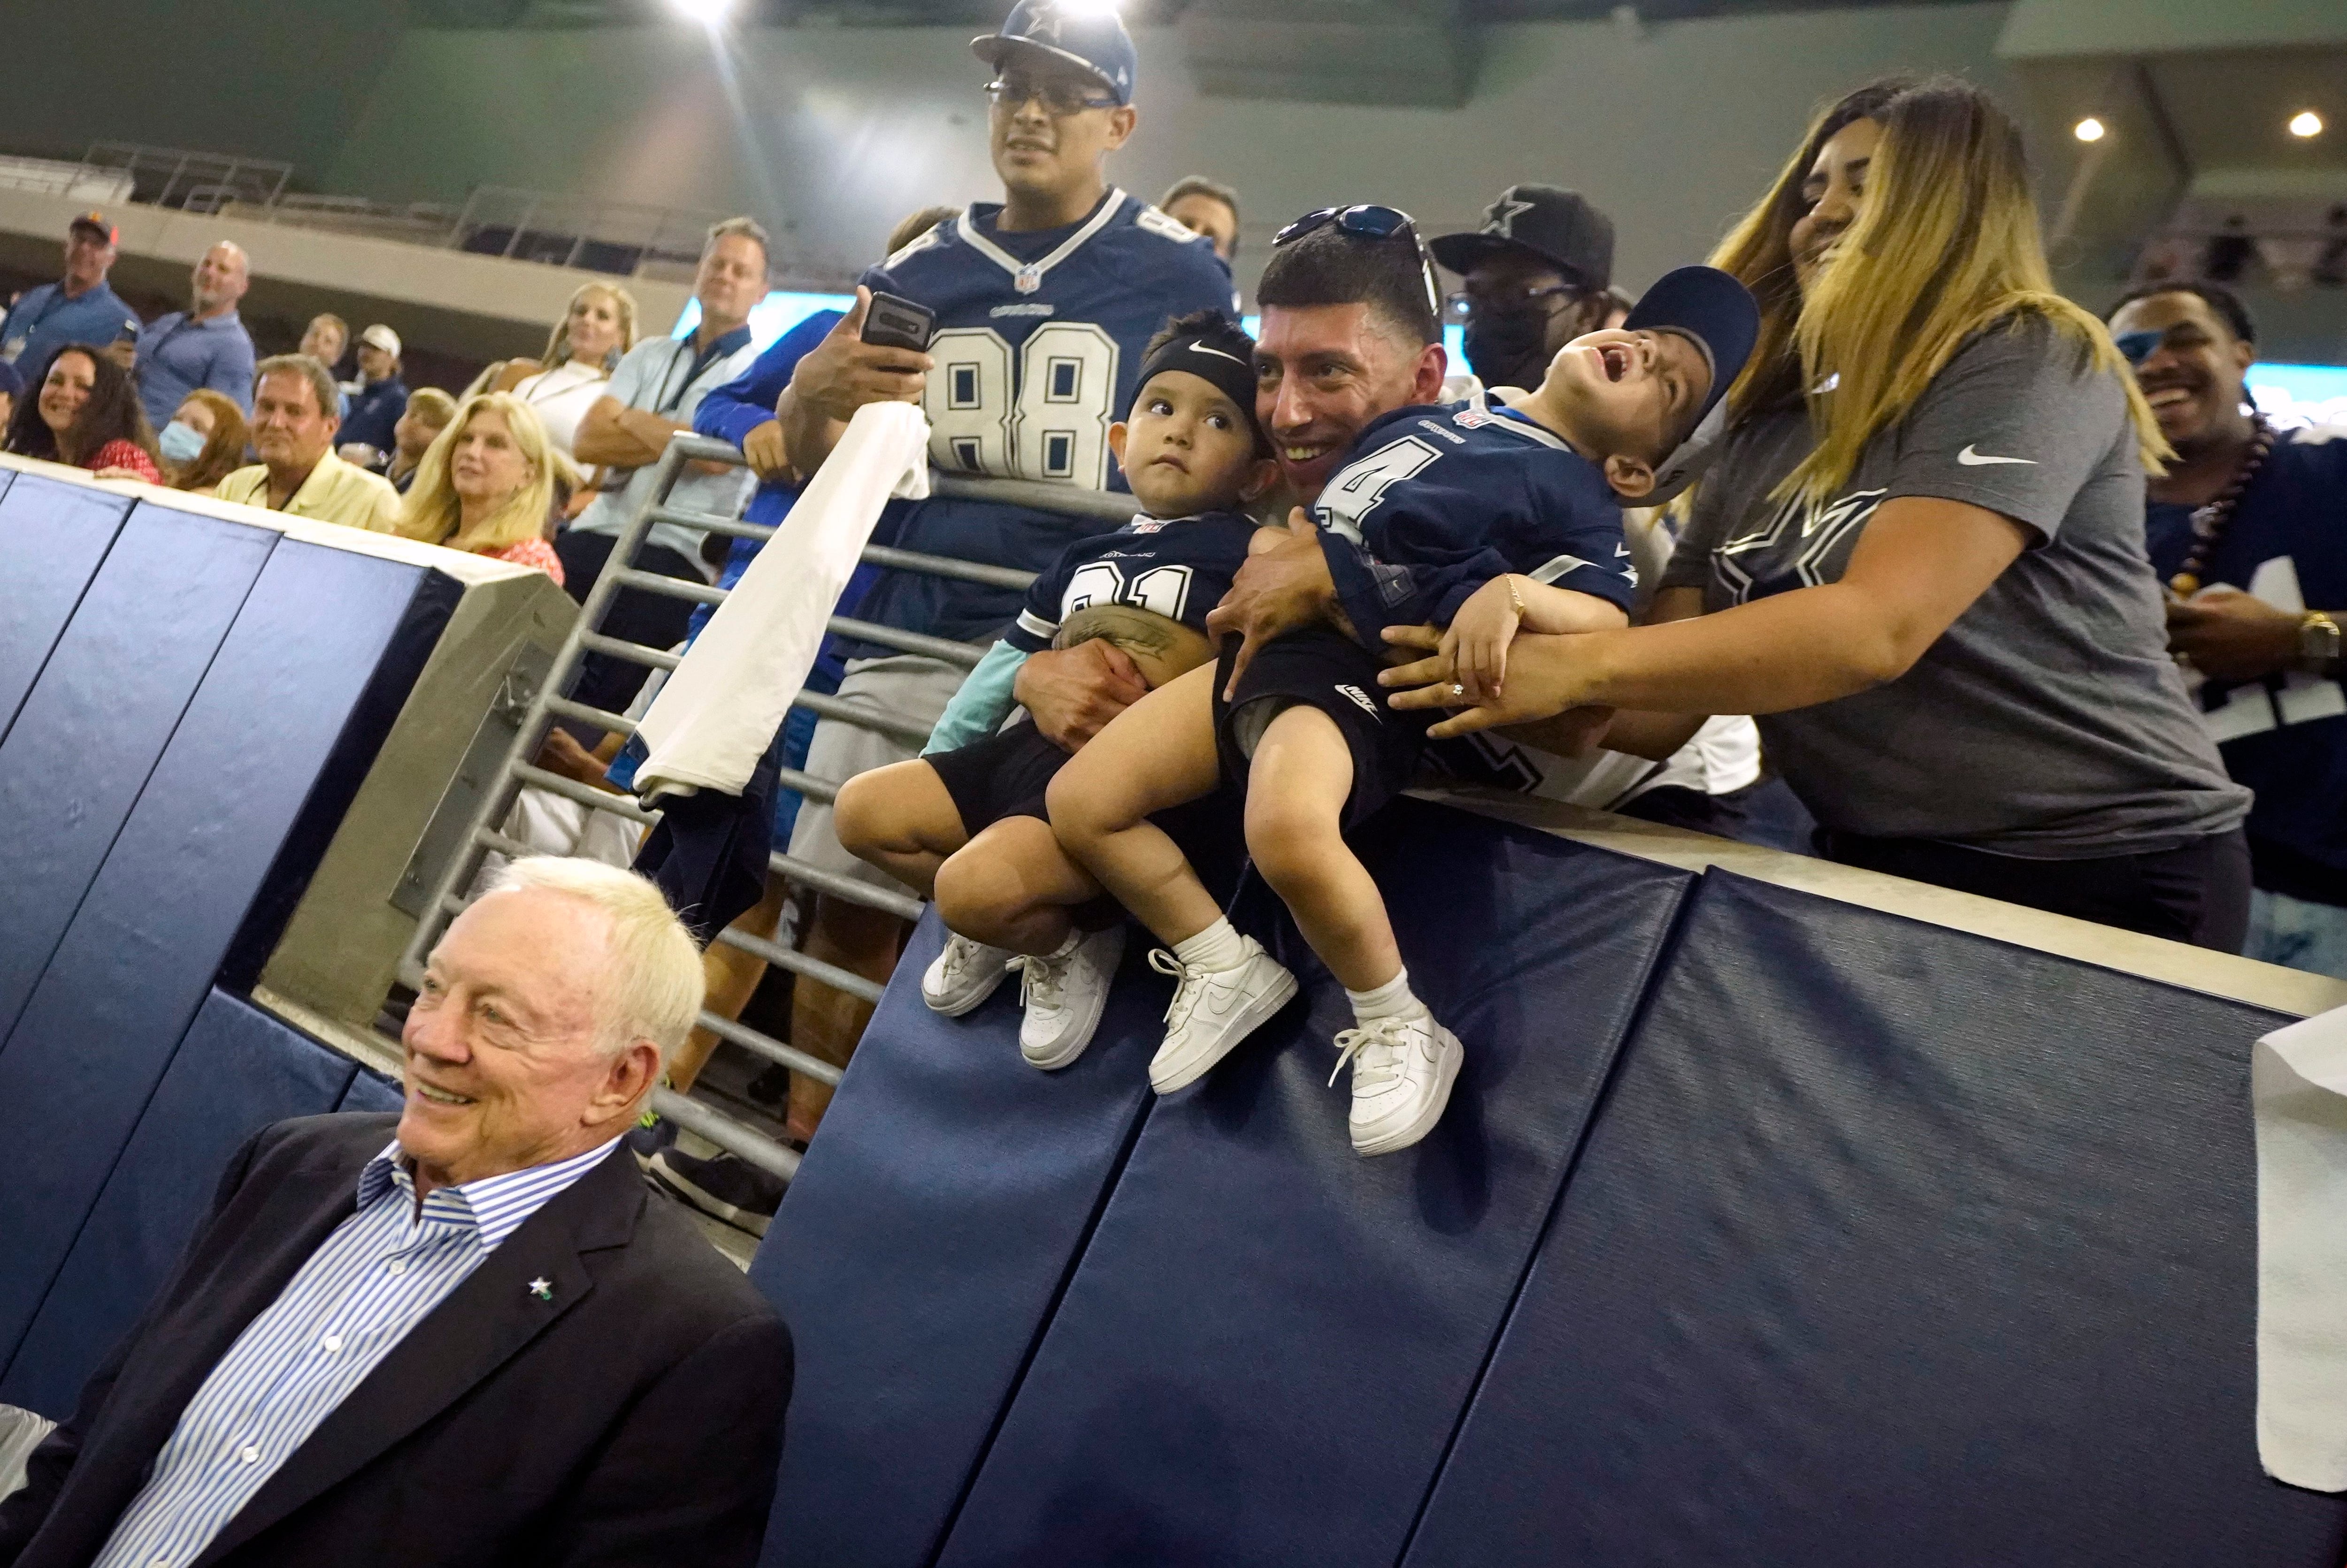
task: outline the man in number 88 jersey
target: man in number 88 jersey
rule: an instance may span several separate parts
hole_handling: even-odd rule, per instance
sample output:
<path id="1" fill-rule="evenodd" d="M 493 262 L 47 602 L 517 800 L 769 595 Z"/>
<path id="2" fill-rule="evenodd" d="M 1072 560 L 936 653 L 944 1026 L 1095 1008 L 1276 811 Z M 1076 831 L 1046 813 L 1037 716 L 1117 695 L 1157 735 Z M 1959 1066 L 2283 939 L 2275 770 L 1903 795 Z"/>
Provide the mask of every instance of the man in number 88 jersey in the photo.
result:
<path id="1" fill-rule="evenodd" d="M 1171 318 L 1235 302 L 1230 273 L 1208 242 L 1104 179 L 1103 161 L 1133 134 L 1133 45 L 1113 13 L 1061 11 L 1053 0 L 1020 0 L 999 32 L 973 41 L 973 51 L 995 70 L 989 122 L 992 161 L 1006 188 L 1002 203 L 977 203 L 867 272 L 864 284 L 928 306 L 938 323 L 926 375 L 900 374 L 907 357 L 839 343 L 804 358 L 779 408 L 794 466 L 803 477 L 817 467 L 829 443 L 808 436 L 827 416 L 833 436 L 854 403 L 917 391 L 934 431 L 931 461 L 945 471 L 1094 488 L 1125 488 L 1105 442 L 1109 425 L 1126 413 L 1149 338 Z M 902 548 L 1040 572 L 1071 543 L 1101 530 L 1099 518 L 943 497 L 894 505 L 875 537 Z M 988 642 L 1014 620 L 1024 599 L 1020 591 L 894 570 L 876 580 L 856 614 L 886 626 L 969 642 Z M 928 725 L 939 716 L 965 673 L 959 664 L 851 641 L 838 698 Z M 1100 643 L 1036 656 L 1034 676 L 1096 710 L 1085 719 L 1043 697 L 1029 704 L 1046 734 L 1068 734 L 1071 722 L 1093 728 L 1147 689 L 1124 656 Z M 891 969 L 901 927 L 892 916 L 824 896 L 804 946 L 817 956 L 878 980 Z M 912 757 L 919 748 L 896 736 L 825 718 L 810 742 L 805 771 L 835 782 Z M 804 979 L 794 1009 L 794 1043 L 844 1063 L 869 1009 Z M 794 822 L 788 852 L 838 876 L 892 889 L 898 885 L 839 845 L 831 805 L 808 799 Z M 775 1193 L 763 1190 L 730 1205 L 770 1214 Z M 852 337 L 860 310 L 838 334 Z"/>

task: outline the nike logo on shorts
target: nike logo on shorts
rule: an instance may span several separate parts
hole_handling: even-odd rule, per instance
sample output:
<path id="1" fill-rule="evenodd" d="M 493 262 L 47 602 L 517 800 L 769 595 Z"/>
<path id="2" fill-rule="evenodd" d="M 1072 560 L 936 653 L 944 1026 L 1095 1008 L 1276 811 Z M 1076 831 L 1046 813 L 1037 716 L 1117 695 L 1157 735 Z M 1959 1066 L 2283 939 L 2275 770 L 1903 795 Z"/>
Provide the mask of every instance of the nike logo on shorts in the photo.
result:
<path id="1" fill-rule="evenodd" d="M 1348 698 L 1372 716 L 1382 720 L 1382 715 L 1376 702 L 1357 686 L 1346 683 L 1337 683 L 1334 689 Z"/>
<path id="2" fill-rule="evenodd" d="M 1979 454 L 1973 445 L 1969 445 L 1957 454 L 1957 462 L 1963 466 L 1977 466 L 2014 464 L 2036 466 L 2036 460 L 2013 456 Z"/>

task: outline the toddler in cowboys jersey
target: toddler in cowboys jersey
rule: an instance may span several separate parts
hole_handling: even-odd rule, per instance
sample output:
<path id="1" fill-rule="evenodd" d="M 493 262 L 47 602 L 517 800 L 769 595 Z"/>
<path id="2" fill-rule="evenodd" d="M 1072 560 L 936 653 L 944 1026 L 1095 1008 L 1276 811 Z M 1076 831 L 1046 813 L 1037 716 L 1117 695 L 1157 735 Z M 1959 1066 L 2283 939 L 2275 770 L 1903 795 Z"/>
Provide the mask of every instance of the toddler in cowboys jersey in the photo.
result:
<path id="1" fill-rule="evenodd" d="M 1296 979 L 1254 940 L 1215 917 L 1175 845 L 1130 806 L 1140 793 L 1158 813 L 1186 789 L 1245 795 L 1245 838 L 1254 863 L 1353 1002 L 1358 1027 L 1337 1035 L 1337 1071 L 1353 1064 L 1350 1142 L 1363 1156 L 1409 1147 L 1439 1122 L 1462 1057 L 1460 1043 L 1412 992 L 1380 891 L 1343 838 L 1409 784 L 1436 711 L 1388 709 L 1378 684 L 1389 627 L 1441 626 L 1463 704 L 1497 691 L 1517 630 L 1553 634 L 1622 627 L 1635 585 L 1618 508 L 1664 499 L 1686 483 L 1717 426 L 1711 415 L 1751 350 L 1758 312 L 1739 282 L 1710 268 L 1686 268 L 1657 282 L 1621 328 L 1584 335 L 1562 349 L 1537 391 L 1391 411 L 1368 424 L 1311 508 L 1337 596 L 1324 620 L 1276 636 L 1253 651 L 1226 638 L 1216 667 L 1167 684 L 1114 719 L 1050 790 L 1051 822 L 1072 854 L 1170 945 L 1151 961 L 1179 982 L 1151 1079 L 1160 1093 L 1194 1082 L 1296 994 Z"/>
<path id="2" fill-rule="evenodd" d="M 866 773 L 844 785 L 835 807 L 841 843 L 862 859 L 934 897 L 952 936 L 923 977 L 922 997 L 935 1011 L 956 1017 L 980 1005 L 1014 965 L 1023 969 L 1022 1055 L 1040 1069 L 1059 1069 L 1077 1059 L 1093 1032 L 1125 941 L 1122 915 L 1060 847 L 1045 818 L 1045 787 L 1069 756 L 1014 710 L 1012 691 L 1019 667 L 1031 653 L 1101 639 L 1120 649 L 1152 688 L 1212 661 L 1204 620 L 1229 589 L 1257 528 L 1237 507 L 1264 493 L 1277 473 L 1253 415 L 1253 341 L 1217 310 L 1181 316 L 1149 342 L 1132 412 L 1107 437 L 1144 512 L 1122 529 L 1071 543 L 1034 583 L 1016 620 L 953 697 L 921 758 Z M 1216 825 L 1205 810 L 1171 815 L 1166 825 L 1203 855 L 1238 842 L 1235 822 Z"/>

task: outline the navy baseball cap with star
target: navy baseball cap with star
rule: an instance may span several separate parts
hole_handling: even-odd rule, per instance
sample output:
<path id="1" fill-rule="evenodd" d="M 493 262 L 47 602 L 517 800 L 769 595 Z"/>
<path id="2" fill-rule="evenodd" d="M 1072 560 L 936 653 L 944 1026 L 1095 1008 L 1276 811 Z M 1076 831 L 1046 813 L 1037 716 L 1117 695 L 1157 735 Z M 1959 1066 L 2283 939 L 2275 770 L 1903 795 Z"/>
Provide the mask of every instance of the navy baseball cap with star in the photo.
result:
<path id="1" fill-rule="evenodd" d="M 1727 425 L 1726 395 L 1744 368 L 1756 343 L 1759 324 L 1758 304 L 1741 282 L 1721 270 L 1699 265 L 1680 267 L 1664 275 L 1645 292 L 1622 324 L 1624 331 L 1671 332 L 1694 343 L 1704 354 L 1713 373 L 1709 388 L 1687 435 L 1656 467 L 1655 488 L 1638 501 L 1641 506 L 1658 506 L 1676 496 L 1698 477 L 1717 452 Z"/>
<path id="2" fill-rule="evenodd" d="M 1121 106 L 1131 103 L 1137 57 L 1133 41 L 1114 10 L 1104 5 L 1073 5 L 1056 0 L 1018 0 L 999 32 L 972 39 L 970 47 L 977 56 L 999 70 L 1026 56 L 1030 60 L 1049 58 L 1077 66 L 1103 83 Z"/>

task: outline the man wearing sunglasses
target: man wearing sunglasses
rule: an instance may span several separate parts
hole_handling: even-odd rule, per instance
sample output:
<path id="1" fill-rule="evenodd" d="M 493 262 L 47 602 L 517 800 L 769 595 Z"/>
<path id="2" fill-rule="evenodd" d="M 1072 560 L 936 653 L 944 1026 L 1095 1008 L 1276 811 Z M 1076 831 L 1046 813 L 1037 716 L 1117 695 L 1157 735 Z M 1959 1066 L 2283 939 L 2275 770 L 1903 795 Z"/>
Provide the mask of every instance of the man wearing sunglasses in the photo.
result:
<path id="1" fill-rule="evenodd" d="M 2246 956 L 2347 979 L 2347 689 L 2342 689 L 2341 625 L 2347 620 L 2347 429 L 2276 429 L 2250 408 L 2245 376 L 2256 355 L 2256 325 L 2233 293 L 2217 285 L 2166 283 L 2135 291 L 2109 313 L 2109 326 L 2178 460 L 2147 485 L 2147 538 L 2155 570 L 2169 589 L 2170 650 L 2198 684 L 2198 698 L 2231 777 L 2257 794 L 2247 825 L 2253 887 Z"/>
<path id="2" fill-rule="evenodd" d="M 1451 315 L 1464 322 L 1464 344 L 1470 366 L 1486 386 L 1537 387 L 1556 351 L 1572 339 L 1605 325 L 1614 302 L 1607 293 L 1614 243 L 1614 222 L 1576 192 L 1537 184 L 1517 184 L 1500 193 L 1479 231 L 1437 236 L 1427 246 L 1438 262 L 1463 278 L 1464 288 L 1446 301 Z"/>
<path id="3" fill-rule="evenodd" d="M 1230 273 L 1207 241 L 1107 181 L 1104 164 L 1135 131 L 1133 44 L 1113 12 L 1020 0 L 999 32 L 972 40 L 973 52 L 995 72 L 988 86 L 989 149 L 1004 200 L 972 203 L 865 274 L 856 308 L 799 362 L 776 409 L 789 466 L 804 478 L 820 467 L 857 405 L 892 398 L 921 403 L 932 428 L 930 461 L 943 472 L 1122 490 L 1106 433 L 1130 405 L 1148 340 L 1170 319 L 1207 308 L 1235 311 Z M 955 497 L 894 506 L 878 538 L 901 548 L 1033 572 L 1048 569 L 1067 544 L 1101 530 L 1099 518 Z M 1042 733 L 1071 751 L 1149 688 L 1132 661 L 1107 641 L 1030 657 L 1015 689 Z M 882 571 L 855 613 L 886 627 L 987 647 L 1023 608 L 1023 591 L 909 572 Z M 938 720 L 966 671 L 958 663 L 850 641 L 837 697 L 927 725 Z M 894 966 L 902 924 L 890 915 L 825 895 L 805 943 L 811 955 L 881 981 Z M 805 771 L 834 782 L 915 756 L 920 743 L 825 718 L 810 740 Z M 846 994 L 803 979 L 794 1007 L 794 1044 L 844 1064 L 871 1009 Z M 794 821 L 788 852 L 839 877 L 895 889 L 897 884 L 839 845 L 829 804 L 808 799 Z M 870 291 L 885 292 L 930 308 L 936 329 L 926 354 L 860 342 Z M 771 1215 L 780 1186 L 730 1158 L 696 1170 L 693 1180 L 722 1208 Z"/>

